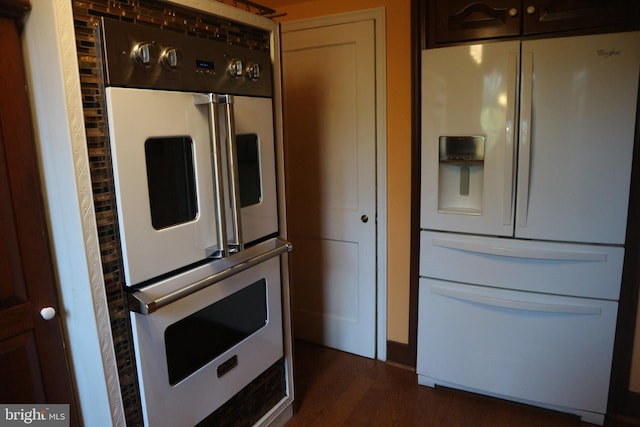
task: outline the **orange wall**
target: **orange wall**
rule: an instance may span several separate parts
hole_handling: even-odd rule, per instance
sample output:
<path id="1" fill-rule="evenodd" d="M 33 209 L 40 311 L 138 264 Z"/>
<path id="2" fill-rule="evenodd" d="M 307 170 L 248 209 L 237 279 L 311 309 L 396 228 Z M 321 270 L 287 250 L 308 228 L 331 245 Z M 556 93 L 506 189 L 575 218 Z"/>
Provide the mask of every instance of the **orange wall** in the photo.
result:
<path id="1" fill-rule="evenodd" d="M 410 181 L 411 159 L 410 119 L 411 115 L 410 92 L 410 0 L 315 0 L 302 3 L 295 0 L 267 0 L 259 2 L 287 15 L 276 20 L 283 22 L 372 8 L 385 7 L 386 32 L 387 84 L 387 188 L 388 253 L 387 278 L 388 285 L 387 316 L 387 339 L 402 343 L 408 343 L 409 277 L 410 239 Z"/>

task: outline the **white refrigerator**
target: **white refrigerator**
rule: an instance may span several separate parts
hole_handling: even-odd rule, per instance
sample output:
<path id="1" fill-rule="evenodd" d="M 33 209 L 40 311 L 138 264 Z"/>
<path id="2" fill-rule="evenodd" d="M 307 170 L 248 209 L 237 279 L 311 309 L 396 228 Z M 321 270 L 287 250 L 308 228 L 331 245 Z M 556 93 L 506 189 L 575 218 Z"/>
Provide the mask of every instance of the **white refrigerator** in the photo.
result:
<path id="1" fill-rule="evenodd" d="M 624 250 L 640 69 L 640 32 L 620 33 L 519 41 L 507 41 L 424 50 L 422 54 L 422 126 L 421 232 L 417 371 L 420 384 L 431 386 L 439 384 L 577 414 L 587 421 L 602 424 L 606 409 Z"/>

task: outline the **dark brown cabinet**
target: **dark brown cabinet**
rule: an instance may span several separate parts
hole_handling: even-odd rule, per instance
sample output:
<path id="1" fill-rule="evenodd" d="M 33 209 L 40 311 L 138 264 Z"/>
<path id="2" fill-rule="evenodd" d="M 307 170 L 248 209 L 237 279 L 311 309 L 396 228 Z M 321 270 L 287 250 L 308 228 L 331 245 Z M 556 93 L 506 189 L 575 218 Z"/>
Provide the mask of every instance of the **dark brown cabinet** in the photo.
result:
<path id="1" fill-rule="evenodd" d="M 618 25 L 626 23 L 631 17 L 631 8 L 637 8 L 637 1 L 623 0 L 536 0 L 523 2 L 522 14 L 523 24 L 523 34 L 530 34 L 543 33 L 579 29 L 583 29 Z"/>
<path id="2" fill-rule="evenodd" d="M 428 25 L 430 44 L 436 44 L 479 39 L 510 36 L 516 36 L 520 34 L 520 18 L 518 14 L 521 0 L 486 0 L 482 2 L 475 2 L 468 0 L 430 0 L 428 9 L 430 26 Z"/>
<path id="3" fill-rule="evenodd" d="M 640 9 L 638 0 L 486 0 L 482 1 L 462 0 L 428 0 L 427 13 L 428 17 L 427 30 L 428 45 L 433 46 L 443 44 L 502 37 L 512 37 L 577 30 L 589 30 L 608 27 L 612 28 L 630 26 L 640 20 Z"/>

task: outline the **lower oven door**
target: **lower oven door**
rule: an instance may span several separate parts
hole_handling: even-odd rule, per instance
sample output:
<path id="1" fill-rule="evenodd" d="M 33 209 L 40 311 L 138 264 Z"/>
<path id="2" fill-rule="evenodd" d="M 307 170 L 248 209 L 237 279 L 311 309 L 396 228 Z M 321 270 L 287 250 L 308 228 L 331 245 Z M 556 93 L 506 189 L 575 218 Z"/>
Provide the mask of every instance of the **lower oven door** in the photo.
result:
<path id="1" fill-rule="evenodd" d="M 280 267 L 279 257 L 274 257 L 192 294 L 169 304 L 148 315 L 132 313 L 132 322 L 145 419 L 147 426 L 180 426 L 195 425 L 218 408 L 283 356 Z M 154 285 L 143 290 L 154 298 Z M 166 290 L 167 282 L 156 285 Z M 197 270 L 182 275 L 198 275 Z"/>

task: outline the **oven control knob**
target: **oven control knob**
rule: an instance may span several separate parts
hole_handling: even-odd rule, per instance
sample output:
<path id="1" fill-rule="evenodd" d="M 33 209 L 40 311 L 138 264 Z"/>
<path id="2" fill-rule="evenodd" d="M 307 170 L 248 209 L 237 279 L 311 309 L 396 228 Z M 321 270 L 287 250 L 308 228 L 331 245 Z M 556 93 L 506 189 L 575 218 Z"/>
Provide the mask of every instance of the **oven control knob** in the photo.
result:
<path id="1" fill-rule="evenodd" d="M 132 55 L 135 61 L 145 66 L 151 66 L 151 43 L 143 42 L 144 43 L 139 43 L 134 46 L 133 50 Z"/>
<path id="2" fill-rule="evenodd" d="M 246 74 L 249 79 L 253 81 L 257 81 L 260 77 L 261 68 L 259 64 L 257 63 L 250 63 L 247 67 L 247 69 Z"/>
<path id="3" fill-rule="evenodd" d="M 228 68 L 229 72 L 233 77 L 238 78 L 242 77 L 244 73 L 244 65 L 241 59 L 233 59 L 229 64 Z"/>
<path id="4" fill-rule="evenodd" d="M 161 63 L 167 68 L 172 69 L 176 69 L 178 66 L 178 50 L 175 48 L 167 48 L 162 51 L 161 57 Z"/>

